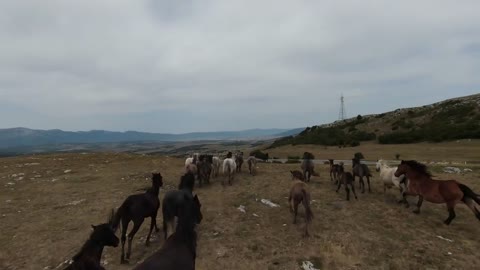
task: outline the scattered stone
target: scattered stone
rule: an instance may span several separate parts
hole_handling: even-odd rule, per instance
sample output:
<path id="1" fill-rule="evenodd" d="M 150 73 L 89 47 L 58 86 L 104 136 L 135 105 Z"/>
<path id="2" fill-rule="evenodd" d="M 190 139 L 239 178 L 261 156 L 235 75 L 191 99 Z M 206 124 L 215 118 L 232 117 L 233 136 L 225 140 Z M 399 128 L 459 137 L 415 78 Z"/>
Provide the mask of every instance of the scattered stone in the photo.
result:
<path id="1" fill-rule="evenodd" d="M 459 168 L 455 167 L 446 167 L 442 170 L 446 173 L 461 173 L 461 170 Z"/>
<path id="2" fill-rule="evenodd" d="M 245 206 L 241 205 L 237 208 L 237 209 L 242 212 L 245 213 L 246 213 L 246 211 Z"/>
<path id="3" fill-rule="evenodd" d="M 227 251 L 225 248 L 222 247 L 216 250 L 217 259 L 220 258 L 226 257 Z"/>
<path id="4" fill-rule="evenodd" d="M 4 202 L 9 203 L 11 202 L 11 200 L 7 200 Z"/>
<path id="5" fill-rule="evenodd" d="M 302 261 L 301 269 L 306 270 L 320 270 L 316 268 L 315 268 L 313 263 L 309 261 L 304 261 L 303 263 Z"/>
<path id="6" fill-rule="evenodd" d="M 445 238 L 439 235 L 437 235 L 437 238 L 450 242 L 455 242 L 453 240 Z"/>
<path id="7" fill-rule="evenodd" d="M 8 182 L 7 185 L 15 185 L 15 183 L 13 182 Z"/>
<path id="8" fill-rule="evenodd" d="M 68 205 L 72 205 L 74 206 L 79 204 L 87 200 L 85 199 L 81 199 L 79 200 L 73 201 L 69 203 L 65 204 Z"/>
<path id="9" fill-rule="evenodd" d="M 73 171 L 70 169 L 68 169 L 63 172 L 65 173 L 69 173 Z"/>
<path id="10" fill-rule="evenodd" d="M 258 217 L 260 216 L 254 213 L 253 215 L 252 213 L 253 216 Z"/>
<path id="11" fill-rule="evenodd" d="M 464 168 L 464 172 L 472 172 L 473 170 L 468 168 Z"/>
<path id="12" fill-rule="evenodd" d="M 261 201 L 262 203 L 271 207 L 280 207 L 280 205 L 274 203 L 266 199 L 261 199 Z"/>

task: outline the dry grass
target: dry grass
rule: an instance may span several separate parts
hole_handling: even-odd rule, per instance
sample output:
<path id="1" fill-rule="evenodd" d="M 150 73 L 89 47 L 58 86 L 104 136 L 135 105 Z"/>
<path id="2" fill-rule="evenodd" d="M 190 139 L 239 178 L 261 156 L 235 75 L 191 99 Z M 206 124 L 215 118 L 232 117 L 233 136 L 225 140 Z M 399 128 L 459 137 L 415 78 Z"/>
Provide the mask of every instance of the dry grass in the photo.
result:
<path id="1" fill-rule="evenodd" d="M 373 178 L 373 194 L 359 194 L 359 200 L 346 202 L 343 189 L 339 194 L 334 192 L 334 187 L 326 176 L 327 166 L 319 166 L 320 177 L 314 177 L 309 186 L 313 201 L 311 206 L 315 216 L 309 240 L 301 237 L 304 224 L 302 214 L 297 225 L 293 225 L 287 200 L 290 183 L 289 170 L 298 168 L 299 164 L 258 164 L 258 176 L 252 177 L 245 172 L 236 177 L 233 186 L 222 188 L 219 179 L 213 180 L 210 186 L 197 190 L 201 200 L 204 219 L 199 227 L 197 269 L 299 269 L 299 262 L 309 259 L 320 269 L 466 269 L 480 264 L 478 236 L 480 232 L 479 222 L 465 206 L 457 206 L 457 217 L 449 228 L 441 223 L 448 216 L 444 205 L 424 204 L 422 213 L 418 216 L 395 203 L 398 192 L 391 190 L 384 196 L 382 186 Z M 0 269 L 52 269 L 71 257 L 79 249 L 90 233 L 90 225 L 105 222 L 109 209 L 119 206 L 126 196 L 149 184 L 146 179 L 153 170 L 162 172 L 166 189 L 175 187 L 182 172 L 183 160 L 165 157 L 102 153 L 98 154 L 72 154 L 9 158 L 0 159 L 0 204 L 2 231 L 0 235 Z M 161 246 L 164 240 L 158 235 L 150 247 L 143 246 L 149 221 L 148 219 L 135 238 L 131 263 L 142 260 Z M 130 269 L 133 265 L 119 265 L 120 249 L 106 248 L 104 254 L 107 269 Z M 474 167 L 474 172 L 454 176 L 480 193 L 479 169 Z M 264 197 L 282 206 L 278 208 L 269 208 L 258 201 Z M 327 153 L 318 147 L 317 157 L 324 157 Z M 360 150 L 370 158 L 374 155 L 366 148 Z M 240 204 L 246 207 L 246 214 L 236 209 Z M 455 240 L 451 243 L 440 239 L 436 235 Z M 335 157 L 333 149 L 329 153 L 335 158 L 342 158 L 342 151 Z M 473 149 L 458 158 L 471 157 Z M 384 153 L 396 152 L 385 145 Z M 404 153 L 408 150 L 425 146 L 420 145 L 415 147 L 406 146 Z M 439 178 L 450 178 L 453 176 L 438 174 Z M 19 173 L 24 173 L 23 179 L 17 181 Z M 305 149 L 298 147 L 295 151 L 301 153 Z M 67 205 L 74 201 L 81 202 L 76 205 Z M 438 159 L 449 158 L 440 154 Z M 166 192 L 162 188 L 160 197 Z M 161 215 L 157 221 L 161 225 Z M 426 159 L 430 156 L 418 156 Z"/>

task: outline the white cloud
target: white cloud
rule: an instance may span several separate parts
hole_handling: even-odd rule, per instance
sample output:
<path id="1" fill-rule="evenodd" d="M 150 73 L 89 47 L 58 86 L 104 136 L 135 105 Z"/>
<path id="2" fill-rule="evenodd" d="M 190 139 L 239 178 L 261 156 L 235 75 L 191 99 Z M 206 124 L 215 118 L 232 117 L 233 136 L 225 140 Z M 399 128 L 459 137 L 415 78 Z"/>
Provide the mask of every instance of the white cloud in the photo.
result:
<path id="1" fill-rule="evenodd" d="M 0 2 L 0 107 L 0 117 L 3 127 L 26 126 L 38 128 L 139 130 L 176 132 L 183 131 L 251 128 L 256 127 L 295 127 L 333 121 L 338 116 L 339 94 L 345 94 L 348 115 L 365 114 L 433 102 L 450 97 L 478 92 L 480 84 L 479 70 L 480 22 L 477 12 L 480 8 L 479 1 L 350 1 L 346 2 L 330 1 L 181 1 L 48 1 L 27 0 Z M 161 126 L 150 124 L 156 115 L 165 121 Z M 166 111 L 173 121 L 165 118 Z"/>

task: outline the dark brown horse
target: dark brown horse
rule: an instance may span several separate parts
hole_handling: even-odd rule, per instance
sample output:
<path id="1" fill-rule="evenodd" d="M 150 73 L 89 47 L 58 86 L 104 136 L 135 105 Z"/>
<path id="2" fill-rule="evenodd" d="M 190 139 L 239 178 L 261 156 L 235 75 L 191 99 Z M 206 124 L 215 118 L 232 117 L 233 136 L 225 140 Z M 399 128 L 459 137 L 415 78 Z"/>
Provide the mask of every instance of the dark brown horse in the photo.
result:
<path id="1" fill-rule="evenodd" d="M 198 175 L 199 187 L 201 187 L 203 182 L 207 184 L 211 183 L 210 182 L 210 178 L 212 170 L 212 163 L 211 163 L 205 159 L 201 159 L 197 164 L 198 171 Z"/>
<path id="2" fill-rule="evenodd" d="M 338 180 L 338 176 L 339 170 L 340 165 L 338 164 L 334 164 L 334 160 L 333 159 L 329 159 L 330 171 L 329 170 L 331 181 L 335 180 L 335 184 L 337 184 Z"/>
<path id="3" fill-rule="evenodd" d="M 449 214 L 448 218 L 443 222 L 448 225 L 449 225 L 456 215 L 454 209 L 456 205 L 461 201 L 467 205 L 480 221 L 480 212 L 475 206 L 474 202 L 480 205 L 480 195 L 476 194 L 467 186 L 459 183 L 455 180 L 433 180 L 431 174 L 427 169 L 425 165 L 413 160 L 406 161 L 402 161 L 394 174 L 397 178 L 398 177 L 404 174 L 409 179 L 408 190 L 403 192 L 403 200 L 407 208 L 409 205 L 406 196 L 419 196 L 417 207 L 414 211 L 414 213 L 419 214 L 424 199 L 430 202 L 439 204 L 442 203 L 446 203 Z"/>
<path id="4" fill-rule="evenodd" d="M 305 178 L 302 172 L 297 170 L 293 170 L 293 172 L 291 169 L 292 180 L 297 179 L 303 181 L 305 181 Z"/>
<path id="5" fill-rule="evenodd" d="M 370 183 L 370 177 L 372 177 L 371 173 L 367 165 L 365 164 L 361 164 L 359 159 L 353 157 L 352 162 L 352 168 L 354 180 L 357 175 L 359 178 L 359 187 L 362 189 L 362 193 L 366 192 L 365 191 L 365 184 L 363 178 L 364 177 L 368 178 L 367 179 L 368 187 L 368 191 L 371 192 Z"/>
<path id="6" fill-rule="evenodd" d="M 303 156 L 303 160 L 301 164 L 301 168 L 303 172 L 306 182 L 310 182 L 310 179 L 312 175 L 316 175 L 314 171 L 314 166 L 313 159 L 315 158 L 313 154 L 309 152 L 304 152 Z"/>
<path id="7" fill-rule="evenodd" d="M 72 259 L 73 262 L 67 267 L 66 266 L 65 270 L 104 270 L 100 263 L 103 250 L 105 246 L 110 246 L 117 247 L 120 240 L 116 236 L 113 228 L 112 227 L 112 220 L 114 216 L 114 212 L 113 210 L 107 223 L 101 224 L 96 226 L 92 225 L 93 231 L 90 236 L 81 249 Z"/>
<path id="8" fill-rule="evenodd" d="M 167 239 L 162 248 L 153 254 L 140 264 L 133 269 L 140 270 L 160 269 L 165 270 L 194 270 L 195 266 L 197 241 L 197 235 L 194 228 L 195 226 L 195 216 L 194 212 L 196 207 L 192 197 L 187 194 L 189 193 L 183 192 L 184 202 L 182 206 L 175 232 Z"/>
<path id="9" fill-rule="evenodd" d="M 141 194 L 130 195 L 122 204 L 119 208 L 113 220 L 113 227 L 116 231 L 121 221 L 121 238 L 122 244 L 121 259 L 121 263 L 127 263 L 129 258 L 130 258 L 132 241 L 134 236 L 139 229 L 146 217 L 150 217 L 151 219 L 150 229 L 145 243 L 148 247 L 153 227 L 158 232 L 159 230 L 156 223 L 156 218 L 160 203 L 158 196 L 160 187 L 163 186 L 163 179 L 160 173 L 152 173 L 152 186 L 145 193 Z M 124 247 L 126 239 L 126 234 L 128 227 L 129 221 L 133 221 L 134 226 L 128 235 L 128 249 L 126 255 L 127 260 L 125 260 L 124 251 Z"/>
<path id="10" fill-rule="evenodd" d="M 296 220 L 298 212 L 298 206 L 301 202 L 305 209 L 305 220 L 306 220 L 304 236 L 307 237 L 309 236 L 308 227 L 309 223 L 313 220 L 313 214 L 310 207 L 310 195 L 307 189 L 307 184 L 299 180 L 294 179 L 290 190 L 289 201 L 290 208 L 290 212 L 294 213 L 293 224 L 296 224 Z"/>
<path id="11" fill-rule="evenodd" d="M 235 155 L 236 168 L 236 172 L 241 172 L 241 169 L 244 161 L 243 156 L 243 152 L 240 152 Z"/>
<path id="12" fill-rule="evenodd" d="M 354 183 L 354 179 L 353 175 L 349 172 L 344 172 L 344 168 L 343 165 L 338 165 L 337 178 L 338 186 L 336 192 L 338 193 L 339 190 L 342 184 L 345 185 L 346 194 L 346 198 L 348 202 L 350 197 L 349 198 L 350 193 L 349 186 L 350 186 L 354 195 L 355 199 L 358 199 L 355 190 Z"/>

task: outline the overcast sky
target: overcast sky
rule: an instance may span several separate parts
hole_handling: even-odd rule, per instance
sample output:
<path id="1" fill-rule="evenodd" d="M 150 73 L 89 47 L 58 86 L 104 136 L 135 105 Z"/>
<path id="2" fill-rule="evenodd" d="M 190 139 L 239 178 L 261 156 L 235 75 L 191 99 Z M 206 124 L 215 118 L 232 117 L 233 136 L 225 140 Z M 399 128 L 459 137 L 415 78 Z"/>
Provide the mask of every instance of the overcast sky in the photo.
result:
<path id="1" fill-rule="evenodd" d="M 112 0 L 71 1 L 59 0 L 7 0 L 0 2 L 0 128 L 23 126 L 28 128 L 76 130 L 104 129 L 119 131 L 132 130 L 156 132 L 175 132 L 237 130 L 252 128 L 294 128 L 331 122 L 338 119 L 341 92 L 345 97 L 347 116 L 385 112 L 399 108 L 423 105 L 446 99 L 480 92 L 480 0 L 446 1 L 365 1 L 284 1 L 172 0 L 168 1 Z"/>

